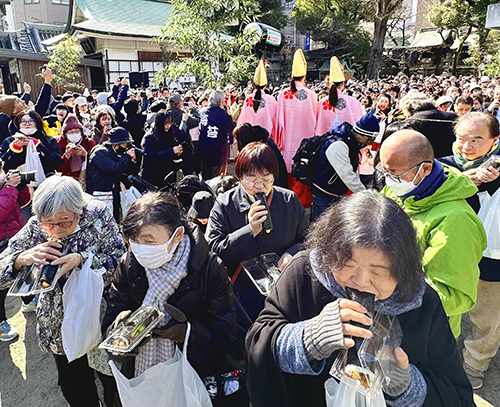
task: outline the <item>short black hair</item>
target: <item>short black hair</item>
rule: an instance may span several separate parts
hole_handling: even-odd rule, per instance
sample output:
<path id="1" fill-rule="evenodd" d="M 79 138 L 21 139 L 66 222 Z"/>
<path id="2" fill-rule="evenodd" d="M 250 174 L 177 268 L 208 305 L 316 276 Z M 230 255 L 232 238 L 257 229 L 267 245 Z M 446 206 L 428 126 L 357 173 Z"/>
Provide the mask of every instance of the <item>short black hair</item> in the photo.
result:
<path id="1" fill-rule="evenodd" d="M 147 192 L 133 203 L 121 225 L 123 234 L 126 239 L 136 239 L 140 232 L 140 229 L 144 226 L 156 225 L 165 227 L 172 234 L 178 226 L 184 226 L 187 233 L 186 223 L 181 214 L 179 205 L 175 198 L 164 192 Z"/>
<path id="2" fill-rule="evenodd" d="M 397 203 L 389 198 L 371 190 L 357 193 L 343 199 L 323 213 L 310 227 L 305 245 L 309 249 L 314 249 L 319 257 L 320 272 L 325 273 L 341 270 L 352 257 L 353 247 L 382 251 L 391 261 L 391 274 L 397 282 L 397 299 L 401 302 L 410 301 L 420 290 L 424 276 L 422 269 L 422 254 L 417 239 L 416 232 L 409 217 Z"/>
<path id="3" fill-rule="evenodd" d="M 258 173 L 263 173 L 267 171 L 273 175 L 276 180 L 279 175 L 279 168 L 276 156 L 273 150 L 266 144 L 259 142 L 252 142 L 244 147 L 239 153 L 236 159 L 235 168 L 235 172 L 238 179 L 241 180 L 243 176 Z"/>

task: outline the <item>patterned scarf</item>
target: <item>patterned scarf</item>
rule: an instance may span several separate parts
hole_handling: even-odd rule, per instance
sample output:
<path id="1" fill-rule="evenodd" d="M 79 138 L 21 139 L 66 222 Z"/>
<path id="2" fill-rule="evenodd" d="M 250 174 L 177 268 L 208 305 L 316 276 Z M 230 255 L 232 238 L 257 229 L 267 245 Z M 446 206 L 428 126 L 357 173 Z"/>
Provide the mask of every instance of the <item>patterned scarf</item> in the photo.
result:
<path id="1" fill-rule="evenodd" d="M 491 149 L 487 154 L 480 158 L 472 161 L 468 160 L 462 156 L 461 156 L 456 147 L 456 142 L 453 145 L 453 151 L 455 162 L 462 167 L 463 171 L 479 167 L 482 164 L 489 158 L 493 155 L 500 155 L 500 144 L 496 143 L 493 145 Z"/>
<path id="2" fill-rule="evenodd" d="M 188 236 L 184 235 L 172 259 L 159 268 L 155 269 L 145 269 L 147 278 L 149 283 L 149 288 L 143 301 L 142 306 L 153 306 L 164 312 L 165 316 L 162 320 L 159 325 L 165 326 L 172 317 L 164 311 L 164 305 L 179 286 L 183 278 L 186 277 L 188 270 L 188 262 L 190 254 L 190 240 Z M 175 342 L 168 339 L 153 339 L 139 349 L 139 353 L 135 361 L 135 375 L 136 377 L 149 368 L 167 360 L 173 358 L 175 351 Z"/>

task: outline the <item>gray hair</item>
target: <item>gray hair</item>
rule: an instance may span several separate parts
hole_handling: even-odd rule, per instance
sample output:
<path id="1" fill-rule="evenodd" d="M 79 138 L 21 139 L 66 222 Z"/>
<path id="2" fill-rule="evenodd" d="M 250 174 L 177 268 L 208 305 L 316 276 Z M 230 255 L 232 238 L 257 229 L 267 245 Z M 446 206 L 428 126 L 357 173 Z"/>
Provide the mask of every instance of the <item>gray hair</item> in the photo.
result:
<path id="1" fill-rule="evenodd" d="M 211 93 L 209 97 L 209 104 L 210 108 L 219 107 L 224 100 L 224 94 L 222 91 L 218 90 L 216 90 Z"/>
<path id="2" fill-rule="evenodd" d="M 50 217 L 61 211 L 63 212 L 81 214 L 83 209 L 91 199 L 90 195 L 85 193 L 78 181 L 71 177 L 54 175 L 43 181 L 35 192 L 33 198 L 32 210 L 39 220 L 43 217 Z"/>
<path id="3" fill-rule="evenodd" d="M 429 104 L 434 107 L 434 104 L 427 94 L 419 92 L 414 90 L 411 90 L 400 100 L 399 105 L 403 112 L 407 112 L 411 115 L 416 111 Z"/>

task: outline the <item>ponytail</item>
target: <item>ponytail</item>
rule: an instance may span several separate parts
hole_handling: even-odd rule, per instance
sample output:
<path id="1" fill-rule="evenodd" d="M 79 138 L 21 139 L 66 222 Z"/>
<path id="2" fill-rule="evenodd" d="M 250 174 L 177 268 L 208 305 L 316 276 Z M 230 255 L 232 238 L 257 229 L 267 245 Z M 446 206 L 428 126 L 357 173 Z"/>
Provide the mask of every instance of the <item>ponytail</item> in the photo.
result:
<path id="1" fill-rule="evenodd" d="M 290 89 L 293 93 L 297 92 L 296 81 L 300 81 L 306 76 L 304 75 L 305 76 L 296 77 L 292 77 L 290 84 Z"/>
<path id="2" fill-rule="evenodd" d="M 256 90 L 257 88 L 254 98 L 253 109 L 255 113 L 256 113 L 260 105 L 262 98 L 262 90 L 263 86 L 256 86 Z"/>
<path id="3" fill-rule="evenodd" d="M 328 102 L 331 107 L 335 108 L 338 101 L 337 87 L 337 83 L 335 82 L 333 82 L 330 86 L 328 94 Z"/>

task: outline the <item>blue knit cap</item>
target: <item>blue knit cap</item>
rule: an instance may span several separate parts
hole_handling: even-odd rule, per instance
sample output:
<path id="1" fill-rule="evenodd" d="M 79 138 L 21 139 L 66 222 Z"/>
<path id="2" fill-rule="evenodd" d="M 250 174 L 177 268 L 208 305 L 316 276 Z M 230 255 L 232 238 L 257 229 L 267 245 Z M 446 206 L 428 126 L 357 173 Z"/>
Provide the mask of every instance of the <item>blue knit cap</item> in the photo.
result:
<path id="1" fill-rule="evenodd" d="M 375 139 L 378 135 L 380 130 L 379 122 L 375 116 L 371 114 L 365 114 L 359 119 L 353 127 L 353 130 L 363 136 Z"/>

